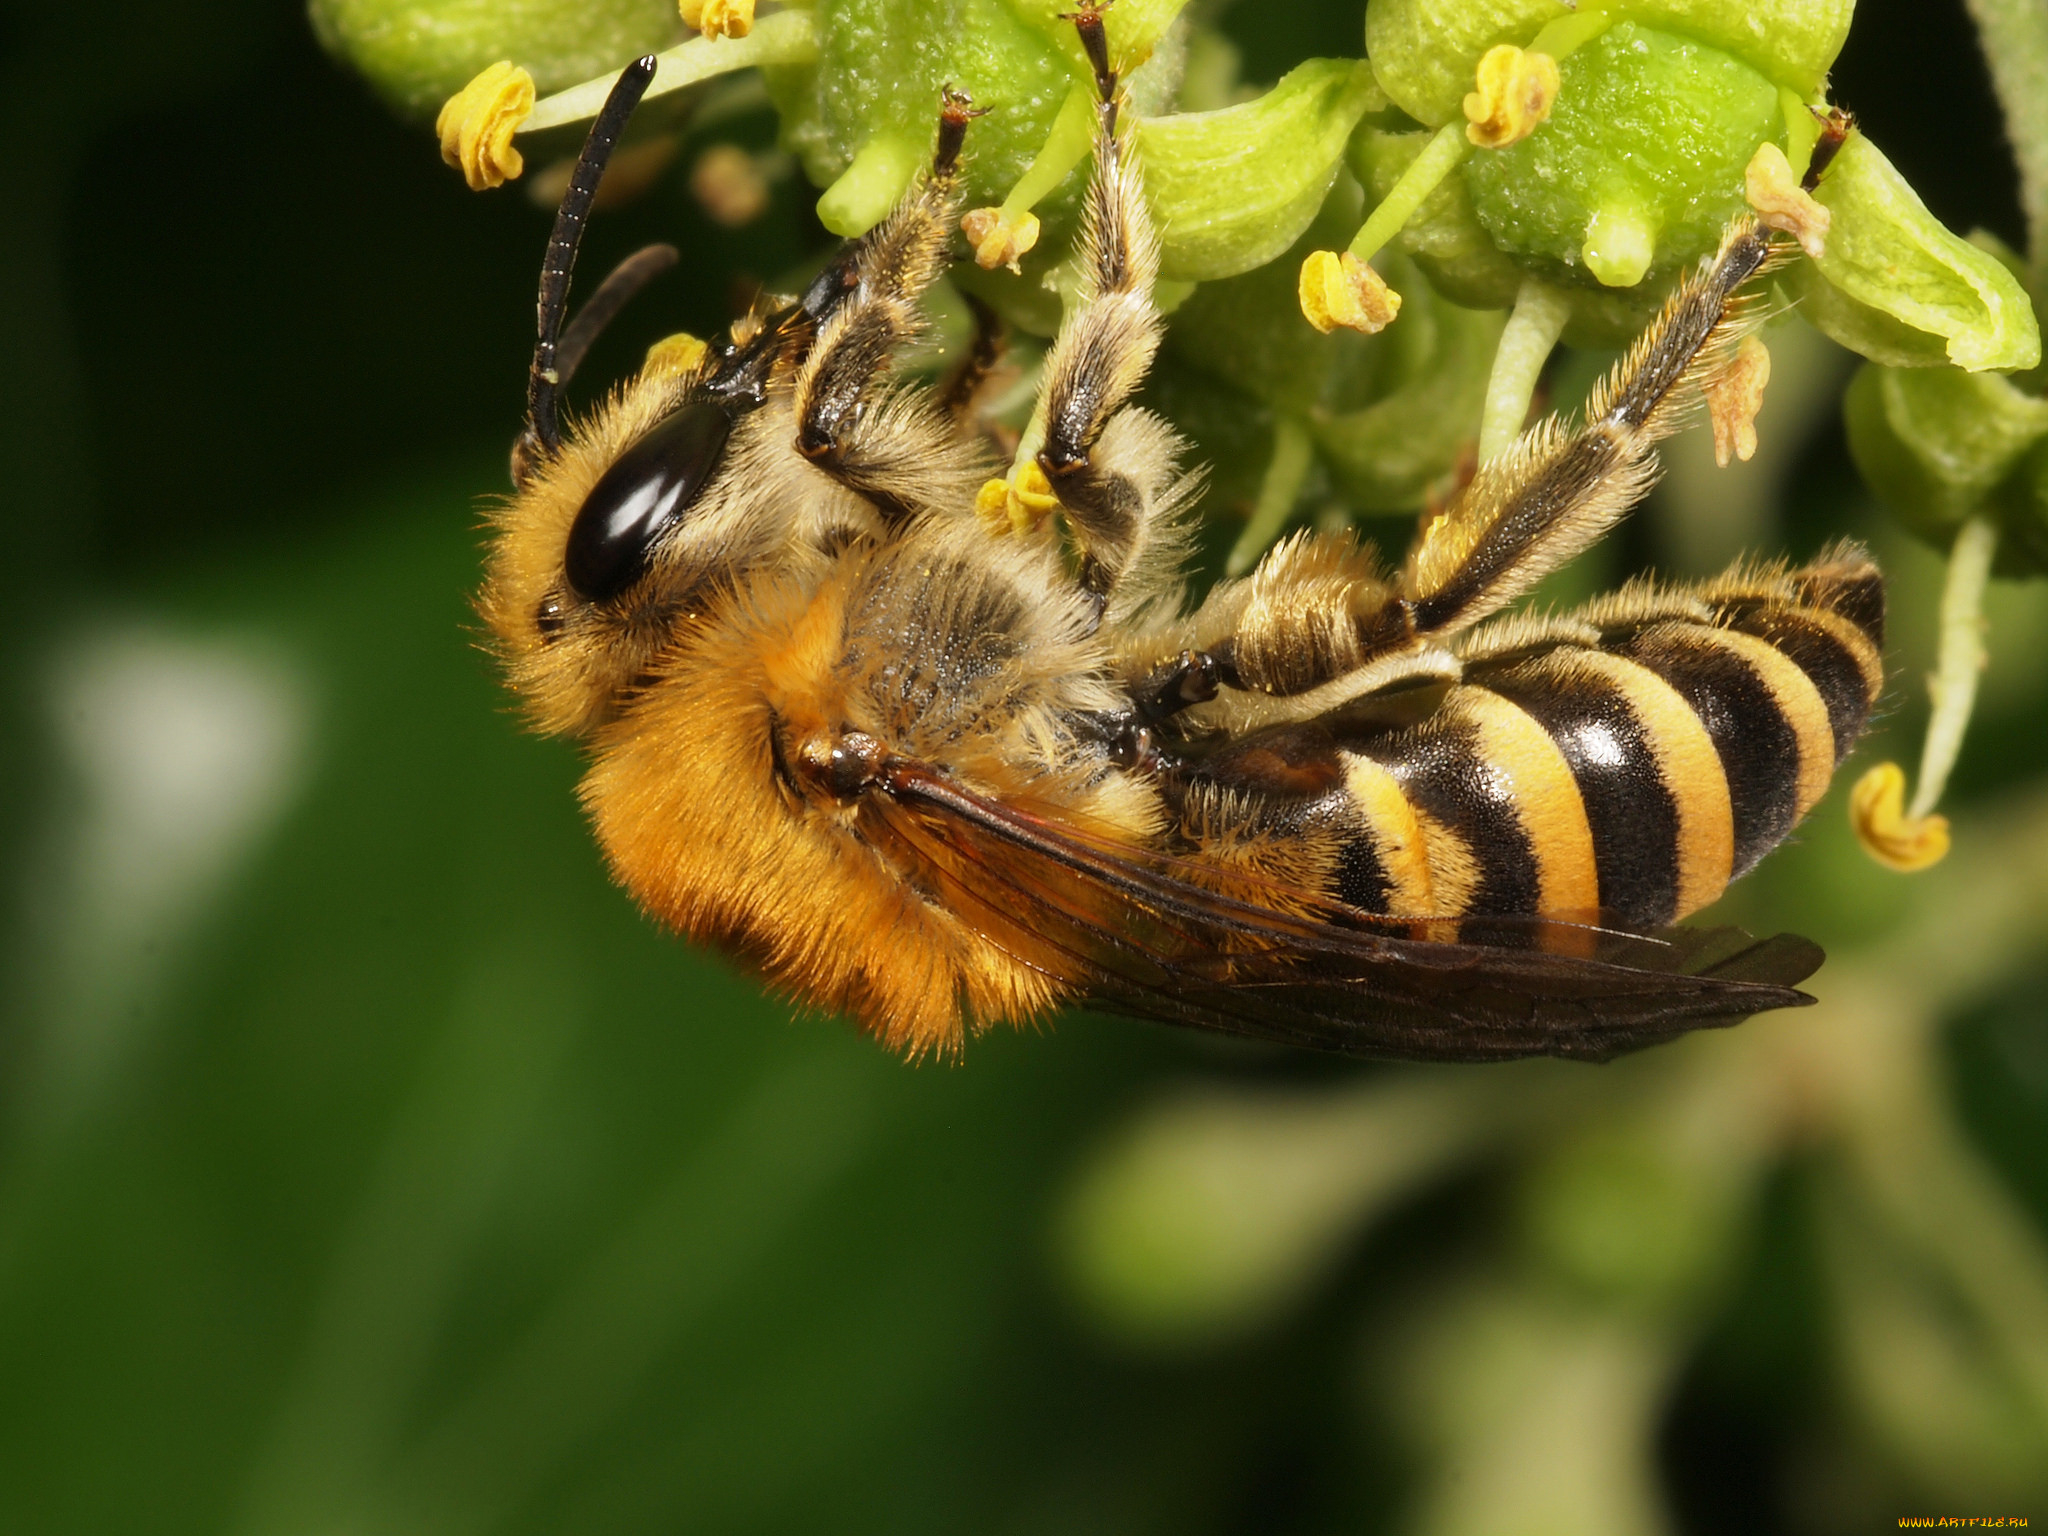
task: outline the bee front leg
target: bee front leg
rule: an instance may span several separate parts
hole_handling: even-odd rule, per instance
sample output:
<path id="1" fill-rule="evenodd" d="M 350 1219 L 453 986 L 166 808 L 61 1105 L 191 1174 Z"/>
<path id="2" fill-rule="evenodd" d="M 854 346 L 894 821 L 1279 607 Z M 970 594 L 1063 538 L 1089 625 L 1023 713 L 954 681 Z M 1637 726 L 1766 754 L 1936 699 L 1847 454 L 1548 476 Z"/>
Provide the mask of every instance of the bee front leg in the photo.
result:
<path id="1" fill-rule="evenodd" d="M 877 402 L 877 385 L 896 353 L 922 329 L 916 301 L 944 271 L 958 203 L 958 159 L 968 122 L 978 114 L 967 95 L 945 90 L 937 146 L 931 170 L 877 228 L 847 245 L 804 294 L 799 307 L 817 331 L 796 378 L 797 450 L 822 471 L 898 516 L 932 497 L 930 467 L 952 434 L 943 418 L 902 396 Z"/>
<path id="2" fill-rule="evenodd" d="M 1047 362 L 1044 406 L 1045 440 L 1035 459 L 1067 515 L 1081 549 L 1080 583 L 1099 604 L 1105 604 L 1118 579 L 1133 566 L 1152 532 L 1151 523 L 1173 474 L 1170 439 L 1157 431 L 1123 430 L 1115 419 L 1148 370 L 1160 341 L 1160 321 L 1151 296 L 1160 258 L 1137 174 L 1117 139 L 1117 76 L 1109 66 L 1099 7 L 1086 0 L 1073 19 L 1094 66 L 1099 96 L 1094 168 L 1079 243 L 1084 276 L 1079 301 L 1067 318 Z"/>

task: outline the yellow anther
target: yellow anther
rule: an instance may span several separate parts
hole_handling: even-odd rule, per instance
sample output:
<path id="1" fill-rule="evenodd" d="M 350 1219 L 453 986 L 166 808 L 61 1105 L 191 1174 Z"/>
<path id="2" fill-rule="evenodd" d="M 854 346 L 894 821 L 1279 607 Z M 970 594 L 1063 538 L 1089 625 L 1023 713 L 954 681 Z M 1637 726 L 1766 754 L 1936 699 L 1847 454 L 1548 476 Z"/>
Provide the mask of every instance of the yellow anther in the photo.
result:
<path id="1" fill-rule="evenodd" d="M 977 493 L 974 505 L 975 514 L 995 533 L 1009 532 L 1009 482 L 1003 478 L 992 478 L 985 482 Z"/>
<path id="2" fill-rule="evenodd" d="M 1035 461 L 1028 461 L 1009 479 L 992 479 L 984 483 L 976 495 L 975 510 L 994 532 L 1022 535 L 1036 528 L 1059 504 L 1044 473 Z"/>
<path id="3" fill-rule="evenodd" d="M 1547 54 L 1502 43 L 1490 49 L 1478 61 L 1474 91 L 1465 96 L 1462 109 L 1468 121 L 1467 138 L 1476 147 L 1500 149 L 1524 139 L 1546 120 L 1561 86 L 1558 62 Z"/>
<path id="4" fill-rule="evenodd" d="M 1900 872 L 1914 872 L 1928 868 L 1947 856 L 1951 842 L 1948 818 L 1935 813 L 1912 819 L 1905 815 L 1905 773 L 1896 763 L 1886 762 L 1873 767 L 1858 780 L 1851 793 L 1849 807 L 1852 826 L 1864 849 L 1880 863 Z"/>
<path id="5" fill-rule="evenodd" d="M 1323 334 L 1342 326 L 1370 334 L 1378 333 L 1398 315 L 1402 300 L 1371 267 L 1349 252 L 1315 251 L 1304 262 L 1300 272 L 1298 294 L 1303 315 Z"/>
<path id="6" fill-rule="evenodd" d="M 706 37 L 744 38 L 751 32 L 754 24 L 755 0 L 678 0 L 678 11 L 683 21 Z"/>
<path id="7" fill-rule="evenodd" d="M 648 349 L 643 365 L 643 374 L 652 378 L 674 378 L 692 370 L 707 350 L 707 343 L 690 333 L 680 332 L 662 339 Z"/>
<path id="8" fill-rule="evenodd" d="M 770 184 L 752 155 L 735 145 L 718 144 L 706 149 L 697 159 L 690 173 L 690 191 L 712 220 L 730 229 L 749 224 L 767 210 L 771 199 Z"/>
<path id="9" fill-rule="evenodd" d="M 1793 235 L 1806 255 L 1818 261 L 1823 255 L 1831 218 L 1830 210 L 1803 189 L 1784 152 L 1771 142 L 1760 144 L 1745 170 L 1745 196 L 1765 226 Z"/>
<path id="10" fill-rule="evenodd" d="M 1726 467 L 1732 459 L 1751 460 L 1759 442 L 1754 424 L 1770 374 L 1770 353 L 1760 337 L 1745 336 L 1731 360 L 1704 384 L 1717 466 Z"/>
<path id="11" fill-rule="evenodd" d="M 1034 247 L 1040 235 L 1040 220 L 1027 210 L 1013 220 L 1000 206 L 973 209 L 961 217 L 960 229 L 973 246 L 977 264 L 986 270 L 1005 266 L 1013 272 L 1018 271 L 1019 258 Z"/>
<path id="12" fill-rule="evenodd" d="M 461 169 L 471 190 L 494 188 L 520 175 L 524 165 L 522 154 L 511 146 L 512 136 L 531 113 L 535 103 L 535 85 L 528 72 L 506 61 L 489 65 L 444 105 L 435 123 L 443 157 L 448 164 Z"/>
<path id="13" fill-rule="evenodd" d="M 1060 503 L 1044 473 L 1035 460 L 1026 462 L 1014 475 L 1009 486 L 1007 510 L 1011 531 L 1020 536 L 1037 528 Z"/>

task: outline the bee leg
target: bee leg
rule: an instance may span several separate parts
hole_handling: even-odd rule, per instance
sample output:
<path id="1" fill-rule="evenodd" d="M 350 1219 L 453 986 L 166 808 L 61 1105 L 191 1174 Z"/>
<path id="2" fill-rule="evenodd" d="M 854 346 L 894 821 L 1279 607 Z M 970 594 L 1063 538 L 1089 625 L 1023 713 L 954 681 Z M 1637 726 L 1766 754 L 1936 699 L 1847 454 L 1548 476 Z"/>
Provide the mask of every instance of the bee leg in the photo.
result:
<path id="1" fill-rule="evenodd" d="M 1679 286 L 1650 327 L 1592 395 L 1584 422 L 1572 430 L 1553 419 L 1528 434 L 1509 452 L 1488 463 L 1445 512 L 1429 520 L 1401 572 L 1388 580 L 1349 538 L 1302 534 L 1271 549 L 1249 581 L 1218 590 L 1194 620 L 1185 641 L 1229 666 L 1223 684 L 1277 696 L 1297 695 L 1370 666 L 1412 658 L 1426 671 L 1448 642 L 1498 611 L 1610 528 L 1649 487 L 1655 443 L 1677 427 L 1682 407 L 1740 334 L 1744 309 L 1738 293 L 1770 260 L 1768 237 L 1747 218 L 1732 225 L 1715 257 Z"/>
<path id="2" fill-rule="evenodd" d="M 962 295 L 974 319 L 974 334 L 967 354 L 953 367 L 937 390 L 937 403 L 964 433 L 972 435 L 978 395 L 1000 366 L 1007 350 L 1007 333 L 1001 317 L 983 301 L 971 295 Z"/>
<path id="3" fill-rule="evenodd" d="M 1401 582 L 1407 622 L 1422 635 L 1457 633 L 1502 608 L 1608 531 L 1645 494 L 1654 476 L 1654 444 L 1680 426 L 1684 407 L 1725 360 L 1742 332 L 1747 307 L 1737 294 L 1773 260 L 1770 238 L 1753 220 L 1743 217 L 1730 226 L 1716 255 L 1677 287 L 1651 325 L 1590 395 L 1583 420 L 1574 430 L 1552 420 L 1525 434 L 1513 448 L 1485 464 L 1444 513 L 1431 521 L 1411 552 Z"/>
<path id="4" fill-rule="evenodd" d="M 1404 613 L 1371 548 L 1360 544 L 1349 534 L 1303 532 L 1270 549 L 1250 578 L 1218 586 L 1180 639 L 1190 648 L 1134 686 L 1139 693 L 1165 691 L 1170 698 L 1188 689 L 1226 687 L 1278 696 L 1302 693 L 1355 671 L 1388 649 L 1397 649 L 1415 637 L 1405 627 Z M 1203 697 L 1188 697 L 1186 703 L 1207 702 Z"/>
<path id="5" fill-rule="evenodd" d="M 1134 714 L 1148 724 L 1163 721 L 1189 707 L 1213 700 L 1221 687 L 1241 687 L 1229 640 L 1209 649 L 1185 649 L 1174 659 L 1137 682 L 1130 690 Z"/>
<path id="6" fill-rule="evenodd" d="M 805 292 L 799 306 L 816 327 L 815 339 L 801 365 L 796 382 L 797 450 L 821 470 L 899 516 L 919 500 L 919 483 L 946 433 L 944 422 L 910 409 L 874 410 L 874 386 L 898 350 L 921 330 L 916 300 L 945 271 L 958 198 L 958 156 L 968 122 L 978 114 L 968 97 L 949 88 L 944 93 L 938 144 L 931 171 L 873 231 L 846 246 Z"/>
<path id="7" fill-rule="evenodd" d="M 1170 452 L 1157 432 L 1115 433 L 1112 421 L 1142 380 L 1160 343 L 1160 322 L 1151 298 L 1159 257 L 1137 173 L 1116 140 L 1117 78 L 1108 61 L 1099 7 L 1085 0 L 1073 19 L 1094 66 L 1100 98 L 1095 143 L 1095 173 L 1088 192 L 1080 238 L 1083 278 L 1080 300 L 1065 321 L 1047 362 L 1044 390 L 1045 442 L 1036 456 L 1081 545 L 1080 581 L 1100 605 L 1142 550 L 1162 489 L 1171 475 Z"/>

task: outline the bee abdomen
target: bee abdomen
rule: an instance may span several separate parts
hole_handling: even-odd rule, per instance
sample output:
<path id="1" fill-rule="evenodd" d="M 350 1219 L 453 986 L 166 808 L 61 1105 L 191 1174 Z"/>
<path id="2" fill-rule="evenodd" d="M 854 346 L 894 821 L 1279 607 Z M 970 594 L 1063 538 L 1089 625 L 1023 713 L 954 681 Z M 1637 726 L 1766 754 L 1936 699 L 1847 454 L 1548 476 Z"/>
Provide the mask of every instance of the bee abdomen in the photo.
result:
<path id="1" fill-rule="evenodd" d="M 1538 721 L 1508 698 L 1485 687 L 1453 687 L 1430 719 L 1408 730 L 1341 736 L 1350 765 L 1345 777 L 1366 835 L 1377 848 L 1387 844 L 1390 806 L 1384 795 L 1368 806 L 1359 795 L 1360 781 L 1385 776 L 1413 817 L 1426 870 L 1426 898 L 1411 890 L 1396 913 L 1442 915 L 1554 912 L 1593 913 L 1599 902 L 1592 830 L 1567 757 Z"/>
<path id="2" fill-rule="evenodd" d="M 1486 683 L 1533 717 L 1553 739 L 1569 765 L 1590 826 L 1600 906 L 1647 924 L 1664 924 L 1717 898 L 1732 874 L 1734 836 L 1729 790 L 1708 731 L 1684 698 L 1661 676 L 1625 656 L 1577 647 L 1562 647 L 1489 676 Z"/>
<path id="3" fill-rule="evenodd" d="M 1793 575 L 1788 594 L 1781 584 L 1759 584 L 1759 592 L 1721 592 L 1717 624 L 1659 621 L 1613 639 L 1611 649 L 1655 672 L 1678 692 L 1708 732 L 1727 783 L 1735 831 L 1732 875 L 1741 876 L 1782 839 L 1826 791 L 1835 768 L 1859 738 L 1882 687 L 1883 590 L 1878 570 L 1860 555 L 1847 555 Z"/>
<path id="4" fill-rule="evenodd" d="M 1478 666 L 1417 723 L 1399 727 L 1336 716 L 1258 734 L 1234 744 L 1196 775 L 1265 807 L 1314 804 L 1314 817 L 1269 821 L 1268 836 L 1313 824 L 1325 847 L 1335 831 L 1337 851 L 1303 874 L 1353 905 L 1392 916 L 1588 915 L 1599 909 L 1644 926 L 1663 925 L 1703 908 L 1784 837 L 1826 790 L 1836 765 L 1859 737 L 1881 687 L 1882 588 L 1873 565 L 1856 554 L 1786 576 L 1736 577 L 1701 590 L 1710 619 L 1691 600 L 1654 602 L 1640 619 L 1610 619 L 1597 646 L 1566 642 Z"/>

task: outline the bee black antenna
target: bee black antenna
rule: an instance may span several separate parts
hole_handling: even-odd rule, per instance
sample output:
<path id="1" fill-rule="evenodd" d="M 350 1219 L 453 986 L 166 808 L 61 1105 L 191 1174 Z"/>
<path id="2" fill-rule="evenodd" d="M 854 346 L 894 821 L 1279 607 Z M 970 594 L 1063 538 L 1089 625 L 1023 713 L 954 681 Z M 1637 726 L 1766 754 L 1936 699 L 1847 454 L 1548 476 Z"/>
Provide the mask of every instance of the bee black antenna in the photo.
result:
<path id="1" fill-rule="evenodd" d="M 557 361 L 557 348 L 577 251 L 592 203 L 606 165 L 625 126 L 656 73 L 658 59 L 652 54 L 641 57 L 622 71 L 593 122 L 560 204 L 542 268 L 537 305 L 538 338 L 529 377 L 527 432 L 550 458 L 560 451 L 560 437 L 557 419 L 557 395 L 563 380 Z"/>
<path id="2" fill-rule="evenodd" d="M 663 242 L 645 246 L 622 260 L 604 280 L 596 292 L 583 303 L 561 331 L 554 358 L 557 391 L 570 385 L 589 349 L 617 315 L 650 281 L 676 264 L 680 257 L 676 247 Z"/>

